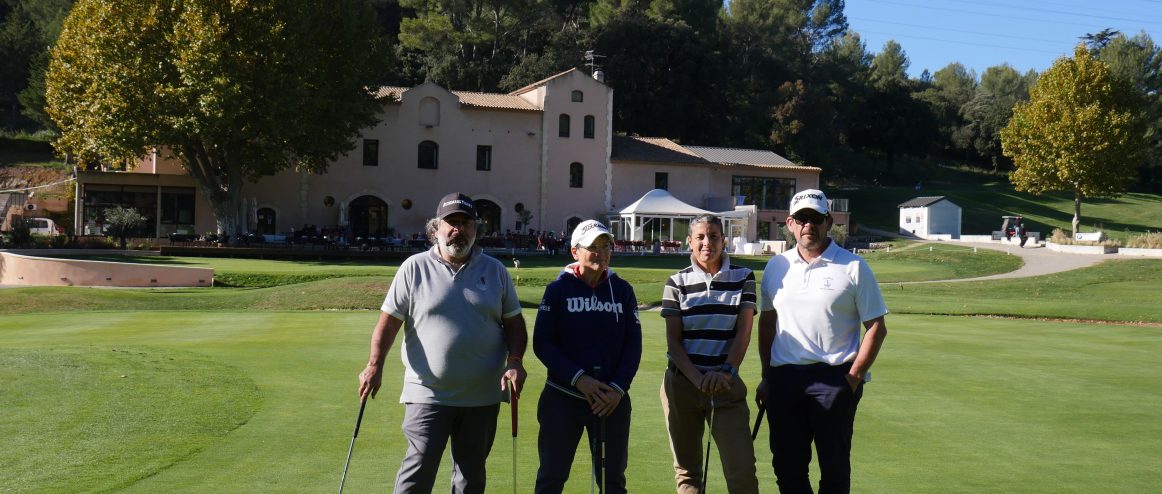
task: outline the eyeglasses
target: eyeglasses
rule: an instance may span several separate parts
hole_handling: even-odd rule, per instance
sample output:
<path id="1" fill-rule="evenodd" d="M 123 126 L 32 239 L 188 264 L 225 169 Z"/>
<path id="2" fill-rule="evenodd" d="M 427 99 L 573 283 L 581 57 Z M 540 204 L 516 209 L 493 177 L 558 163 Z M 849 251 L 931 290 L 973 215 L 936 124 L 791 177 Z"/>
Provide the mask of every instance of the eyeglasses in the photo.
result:
<path id="1" fill-rule="evenodd" d="M 805 225 L 809 224 L 818 225 L 824 224 L 829 216 L 816 214 L 817 215 L 796 215 L 791 217 L 798 225 Z"/>

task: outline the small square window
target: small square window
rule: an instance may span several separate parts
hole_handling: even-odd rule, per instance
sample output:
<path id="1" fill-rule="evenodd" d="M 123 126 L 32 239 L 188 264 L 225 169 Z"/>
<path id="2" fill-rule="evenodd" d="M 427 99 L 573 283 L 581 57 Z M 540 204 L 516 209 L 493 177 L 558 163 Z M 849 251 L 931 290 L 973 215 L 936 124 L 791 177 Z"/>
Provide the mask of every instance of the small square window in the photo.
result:
<path id="1" fill-rule="evenodd" d="M 579 90 L 574 90 L 571 94 L 571 101 L 574 102 L 583 102 L 583 92 Z"/>
<path id="2" fill-rule="evenodd" d="M 668 172 L 655 172 L 655 184 L 654 188 L 657 189 L 668 190 Z"/>

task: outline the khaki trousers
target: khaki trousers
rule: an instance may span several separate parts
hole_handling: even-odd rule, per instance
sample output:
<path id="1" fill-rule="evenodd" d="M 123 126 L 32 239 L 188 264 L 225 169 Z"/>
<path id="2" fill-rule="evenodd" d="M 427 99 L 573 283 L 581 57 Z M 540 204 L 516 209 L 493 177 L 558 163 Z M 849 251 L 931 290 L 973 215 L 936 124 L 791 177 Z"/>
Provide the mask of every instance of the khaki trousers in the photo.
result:
<path id="1" fill-rule="evenodd" d="M 667 369 L 660 392 L 661 401 L 666 420 L 674 463 L 678 494 L 702 494 L 702 473 L 705 424 L 710 417 L 711 397 L 701 392 L 684 375 Z M 715 395 L 712 432 L 729 494 L 755 494 L 759 492 L 756 474 L 755 457 L 749 426 L 749 409 L 746 401 L 747 389 L 742 380 L 737 377 L 732 380 L 729 393 Z"/>

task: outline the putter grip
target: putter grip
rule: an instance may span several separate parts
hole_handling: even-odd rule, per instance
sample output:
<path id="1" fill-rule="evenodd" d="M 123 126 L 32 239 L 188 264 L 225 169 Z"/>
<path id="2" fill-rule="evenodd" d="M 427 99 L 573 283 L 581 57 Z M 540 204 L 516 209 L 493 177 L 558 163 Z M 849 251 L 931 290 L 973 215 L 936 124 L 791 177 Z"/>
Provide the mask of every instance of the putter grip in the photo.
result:
<path id="1" fill-rule="evenodd" d="M 362 399 L 354 431 L 353 438 L 357 437 L 359 432 L 360 427 L 366 404 L 367 401 L 365 397 L 364 399 Z"/>
<path id="2" fill-rule="evenodd" d="M 517 393 L 515 391 L 515 387 L 513 382 L 509 380 L 509 392 L 511 412 L 511 421 L 512 437 L 518 437 L 518 402 L 519 398 Z"/>

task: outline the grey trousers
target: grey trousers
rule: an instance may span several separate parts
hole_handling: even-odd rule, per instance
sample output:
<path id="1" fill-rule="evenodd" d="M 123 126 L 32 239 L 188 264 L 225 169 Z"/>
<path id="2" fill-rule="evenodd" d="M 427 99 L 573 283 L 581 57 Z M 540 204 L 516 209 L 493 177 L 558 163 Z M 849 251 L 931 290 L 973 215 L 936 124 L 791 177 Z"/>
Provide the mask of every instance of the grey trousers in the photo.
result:
<path id="1" fill-rule="evenodd" d="M 427 404 L 407 403 L 405 407 L 405 413 L 402 428 L 408 443 L 408 448 L 398 472 L 394 490 L 396 494 L 418 493 L 427 494 L 432 492 L 444 450 L 450 439 L 453 464 L 451 492 L 455 494 L 484 494 L 486 482 L 486 461 L 494 441 L 500 404 L 475 407 L 457 407 Z"/>

